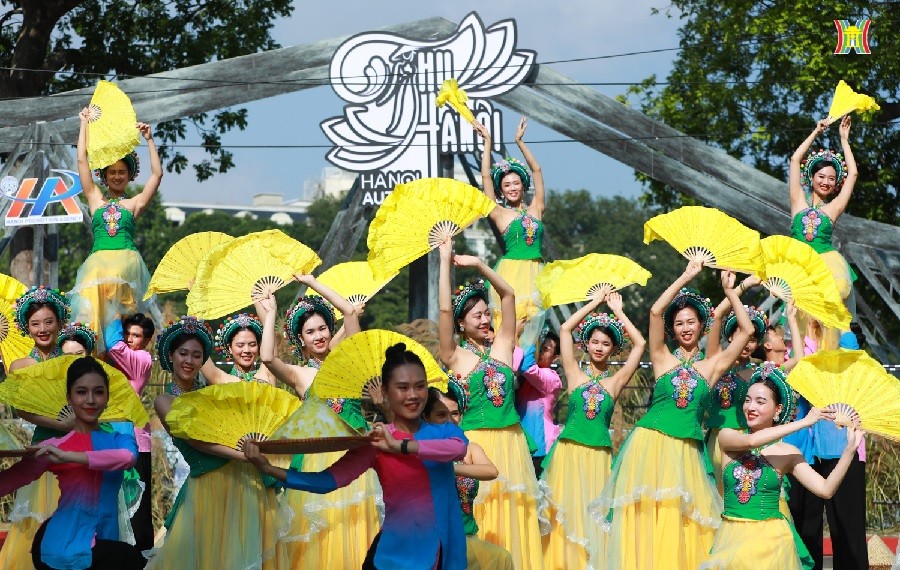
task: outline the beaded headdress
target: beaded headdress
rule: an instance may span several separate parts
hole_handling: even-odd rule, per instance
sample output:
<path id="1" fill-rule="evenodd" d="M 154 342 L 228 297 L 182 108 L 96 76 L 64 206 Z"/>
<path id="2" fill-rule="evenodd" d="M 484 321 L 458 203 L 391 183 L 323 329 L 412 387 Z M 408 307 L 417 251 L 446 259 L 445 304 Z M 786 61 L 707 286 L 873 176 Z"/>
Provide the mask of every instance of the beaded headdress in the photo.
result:
<path id="1" fill-rule="evenodd" d="M 178 320 L 172 323 L 161 332 L 157 338 L 156 347 L 160 365 L 165 371 L 172 372 L 173 366 L 170 355 L 172 345 L 177 338 L 183 335 L 197 335 L 202 345 L 204 362 L 211 356 L 213 345 L 213 333 L 204 320 L 191 316 L 183 316 Z"/>
<path id="2" fill-rule="evenodd" d="M 83 323 L 76 322 L 74 323 L 69 323 L 60 331 L 57 341 L 57 346 L 62 347 L 63 343 L 68 340 L 73 340 L 82 344 L 88 354 L 93 353 L 97 339 L 97 333 Z"/>
<path id="3" fill-rule="evenodd" d="M 231 316 L 225 319 L 219 326 L 215 335 L 215 342 L 216 350 L 222 355 L 226 357 L 231 357 L 229 345 L 234 336 L 241 330 L 248 329 L 253 333 L 258 342 L 261 341 L 263 330 L 262 324 L 258 317 L 254 314 L 239 313 Z"/>
<path id="4" fill-rule="evenodd" d="M 703 327 L 702 334 L 707 334 L 713 322 L 714 312 L 710 299 L 701 296 L 699 292 L 693 289 L 687 288 L 682 288 L 666 309 L 664 313 L 664 324 L 667 336 L 670 338 L 675 338 L 674 326 L 673 325 L 675 314 L 682 309 L 688 306 L 693 307 L 698 313 L 699 319 Z"/>
<path id="5" fill-rule="evenodd" d="M 335 314 L 331 304 L 323 298 L 317 295 L 301 296 L 294 305 L 285 312 L 284 333 L 294 351 L 295 355 L 300 356 L 300 349 L 302 344 L 299 323 L 301 318 L 311 312 L 318 314 L 324 319 L 327 326 L 332 335 L 335 333 Z"/>
<path id="6" fill-rule="evenodd" d="M 805 187 L 810 187 L 812 182 L 812 172 L 814 167 L 821 162 L 828 162 L 835 168 L 836 174 L 836 188 L 840 188 L 847 175 L 847 166 L 844 157 L 841 153 L 833 151 L 829 149 L 820 149 L 809 154 L 800 165 L 801 173 L 801 184 Z"/>
<path id="7" fill-rule="evenodd" d="M 54 311 L 61 324 L 69 320 L 71 313 L 69 301 L 66 297 L 64 292 L 41 285 L 30 289 L 16 300 L 14 309 L 15 313 L 16 322 L 22 336 L 28 336 L 28 318 L 26 314 L 30 306 L 35 303 L 45 303 L 50 305 Z"/>
<path id="8" fill-rule="evenodd" d="M 469 406 L 469 396 L 467 388 L 462 382 L 458 375 L 449 369 L 448 374 L 449 379 L 448 386 L 448 392 L 454 395 L 458 403 L 460 413 L 464 414 L 467 410 Z"/>
<path id="9" fill-rule="evenodd" d="M 530 188 L 530 175 L 526 166 L 515 158 L 507 157 L 507 158 L 493 165 L 491 169 L 491 177 L 493 181 L 495 189 L 499 189 L 502 178 L 509 172 L 515 172 L 520 176 L 523 187 L 526 191 Z"/>
<path id="10" fill-rule="evenodd" d="M 768 326 L 768 320 L 766 314 L 754 306 L 744 305 L 750 319 L 754 327 L 754 333 L 757 341 L 761 340 Z M 726 318 L 723 327 L 723 339 L 728 339 L 735 331 L 738 325 L 736 314 L 732 310 Z"/>
<path id="11" fill-rule="evenodd" d="M 584 318 L 578 326 L 576 330 L 580 346 L 586 350 L 591 335 L 595 329 L 599 329 L 611 338 L 615 346 L 616 350 L 621 349 L 625 342 L 627 336 L 622 324 L 614 315 L 606 313 L 593 313 Z"/>
<path id="12" fill-rule="evenodd" d="M 134 181 L 139 173 L 140 169 L 140 165 L 139 158 L 136 152 L 133 151 L 120 159 L 126 163 L 126 166 L 129 172 L 129 180 Z M 95 170 L 94 173 L 99 179 L 103 186 L 107 186 L 106 175 L 107 167 Z"/>
<path id="13" fill-rule="evenodd" d="M 454 319 L 459 320 L 462 316 L 462 310 L 467 301 L 471 298 L 477 297 L 488 303 L 487 293 L 484 281 L 479 278 L 458 286 L 456 294 L 451 298 Z"/>
<path id="14" fill-rule="evenodd" d="M 772 362 L 767 361 L 758 366 L 752 375 L 750 381 L 751 384 L 768 380 L 775 384 L 780 393 L 782 406 L 782 411 L 775 419 L 775 424 L 781 424 L 788 423 L 792 418 L 796 400 L 794 391 L 788 383 L 784 371 Z"/>

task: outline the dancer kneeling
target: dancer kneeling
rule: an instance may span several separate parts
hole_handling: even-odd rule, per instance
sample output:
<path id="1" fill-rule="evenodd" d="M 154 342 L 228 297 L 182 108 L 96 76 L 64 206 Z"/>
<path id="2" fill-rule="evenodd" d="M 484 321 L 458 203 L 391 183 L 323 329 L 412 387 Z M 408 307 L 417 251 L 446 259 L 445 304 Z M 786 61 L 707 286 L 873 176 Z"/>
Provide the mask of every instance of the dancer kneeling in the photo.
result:
<path id="1" fill-rule="evenodd" d="M 722 272 L 722 287 L 735 309 L 739 329 L 728 349 L 701 361 L 694 360 L 702 334 L 708 330 L 713 315 L 710 303 L 695 291 L 681 288 L 702 271 L 701 263 L 691 261 L 681 276 L 662 294 L 651 309 L 649 335 L 650 355 L 656 380 L 650 408 L 625 441 L 613 466 L 609 480 L 598 499 L 591 503 L 589 511 L 608 533 L 605 541 L 590 546 L 589 563 L 596 568 L 618 569 L 671 568 L 696 568 L 707 555 L 720 520 L 722 505 L 711 475 L 712 467 L 704 448 L 701 422 L 713 384 L 735 360 L 752 332 L 752 324 L 734 289 L 735 275 L 730 272 Z M 678 343 L 675 354 L 670 352 L 664 341 L 666 334 Z"/>
<path id="2" fill-rule="evenodd" d="M 433 425 L 420 419 L 428 396 L 425 369 L 421 360 L 401 343 L 388 348 L 382 370 L 382 391 L 394 417 L 392 425 L 376 424 L 371 434 L 374 438 L 372 445 L 351 450 L 327 470 L 314 473 L 287 470 L 271 465 L 252 441 L 244 445 L 244 453 L 262 472 L 282 481 L 289 488 L 324 494 L 349 484 L 372 467 L 377 474 L 384 492 L 385 514 L 382 530 L 372 544 L 362 568 L 416 569 L 438 567 L 451 570 L 466 568 L 466 547 L 461 514 L 456 493 L 453 462 L 465 458 L 468 441 L 460 429 L 452 424 Z"/>
<path id="3" fill-rule="evenodd" d="M 793 391 L 787 383 L 783 372 L 770 363 L 764 363 L 754 374 L 743 407 L 749 429 L 745 431 L 725 428 L 718 435 L 719 445 L 724 454 L 723 482 L 725 491 L 723 519 L 708 559 L 701 565 L 701 569 L 734 570 L 796 570 L 813 568 L 813 561 L 792 525 L 779 510 L 782 477 L 789 473 L 811 492 L 823 498 L 830 498 L 836 491 L 847 471 L 863 436 L 863 432 L 853 427 L 847 427 L 847 444 L 839 461 L 826 480 L 805 461 L 798 448 L 779 440 L 787 435 L 810 427 L 820 419 L 833 419 L 835 412 L 814 408 L 801 420 L 790 422 L 794 405 Z"/>
<path id="4" fill-rule="evenodd" d="M 133 546 L 119 540 L 118 497 L 123 478 L 123 471 L 133 466 L 137 456 L 137 446 L 133 435 L 114 432 L 100 425 L 99 420 L 109 401 L 109 378 L 98 362 L 89 356 L 74 361 L 68 369 L 66 386 L 68 402 L 75 414 L 75 429 L 61 437 L 44 440 L 34 457 L 23 460 L 0 475 L 0 495 L 5 495 L 26 484 L 36 480 L 46 471 L 51 471 L 57 476 L 61 493 L 58 506 L 52 516 L 43 523 L 35 536 L 31 552 L 31 559 L 36 569 L 78 569 L 91 568 L 128 569 L 143 568 L 144 560 L 139 551 Z"/>

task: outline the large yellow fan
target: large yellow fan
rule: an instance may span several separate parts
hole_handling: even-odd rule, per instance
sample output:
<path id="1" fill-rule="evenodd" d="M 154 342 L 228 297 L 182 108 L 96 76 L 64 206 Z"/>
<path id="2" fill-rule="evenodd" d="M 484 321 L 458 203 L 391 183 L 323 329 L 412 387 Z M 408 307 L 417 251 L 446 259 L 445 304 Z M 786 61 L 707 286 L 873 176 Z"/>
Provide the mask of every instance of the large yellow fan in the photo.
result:
<path id="1" fill-rule="evenodd" d="M 115 84 L 100 80 L 89 104 L 89 115 L 87 131 L 87 152 L 91 169 L 101 169 L 114 163 L 130 153 L 139 145 L 139 137 L 136 125 L 136 115 L 130 99 Z"/>
<path id="2" fill-rule="evenodd" d="M 846 82 L 840 80 L 835 90 L 832 102 L 827 119 L 831 123 L 852 112 L 857 111 L 879 110 L 880 108 L 874 98 L 860 93 L 856 93 Z"/>
<path id="3" fill-rule="evenodd" d="M 4 274 L 0 274 L 0 300 L 5 300 L 14 301 L 26 292 L 28 288 L 22 283 L 13 277 Z"/>
<path id="4" fill-rule="evenodd" d="M 67 402 L 66 391 L 67 372 L 71 363 L 82 356 L 64 355 L 11 372 L 0 386 L 0 401 L 18 409 L 46 417 L 62 419 L 71 415 L 72 411 Z M 137 426 L 145 426 L 149 421 L 149 416 L 140 399 L 123 373 L 104 362 L 99 362 L 109 376 L 109 401 L 100 421 L 130 421 Z"/>
<path id="5" fill-rule="evenodd" d="M 882 365 L 870 357 L 864 351 L 839 349 L 819 352 L 803 358 L 789 374 L 788 381 L 792 388 L 805 397 L 813 406 L 833 409 L 837 412 L 835 422 L 839 425 L 857 424 L 867 432 L 875 433 L 900 442 L 900 381 L 885 371 Z"/>
<path id="6" fill-rule="evenodd" d="M 644 224 L 644 243 L 647 244 L 659 238 L 667 242 L 686 258 L 702 262 L 704 266 L 748 273 L 758 273 L 762 261 L 759 233 L 748 228 L 735 219 L 716 209 L 696 206 L 685 206 L 671 212 L 653 217 Z"/>
<path id="7" fill-rule="evenodd" d="M 213 249 L 219 246 L 232 241 L 233 237 L 221 232 L 199 232 L 185 237 L 177 241 L 166 253 L 160 261 L 150 281 L 144 300 L 148 299 L 155 294 L 190 289 L 195 279 L 201 260 Z"/>
<path id="8" fill-rule="evenodd" d="M 267 230 L 246 235 L 214 248 L 202 260 L 197 271 L 195 282 L 187 297 L 188 310 L 191 315 L 206 319 L 215 319 L 242 309 L 287 285 L 295 274 L 308 274 L 322 262 L 313 250 L 278 230 Z"/>
<path id="9" fill-rule="evenodd" d="M 0 299 L 0 357 L 7 370 L 12 362 L 28 355 L 34 346 L 34 342 L 31 336 L 21 336 L 16 322 L 14 305 L 12 301 L 5 299 Z"/>
<path id="10" fill-rule="evenodd" d="M 465 120 L 471 124 L 475 124 L 475 118 L 472 112 L 466 104 L 468 97 L 467 93 L 458 86 L 458 82 L 456 78 L 451 78 L 444 81 L 437 95 L 435 103 L 438 108 L 442 107 L 447 103 L 458 112 Z"/>
<path id="11" fill-rule="evenodd" d="M 345 262 L 334 266 L 319 275 L 317 280 L 333 290 L 353 304 L 357 305 L 365 303 L 395 277 L 396 273 L 387 277 L 376 278 L 368 262 Z M 335 308 L 335 319 L 343 318 L 340 312 Z"/>
<path id="12" fill-rule="evenodd" d="M 497 205 L 475 187 L 452 179 L 438 178 L 426 178 L 403 184 L 399 184 L 380 206 L 370 226 L 367 241 L 369 252 L 368 260 L 374 275 L 379 278 L 395 274 L 406 265 L 425 254 L 453 236 L 478 219 L 488 215 Z"/>
<path id="13" fill-rule="evenodd" d="M 265 383 L 241 381 L 210 386 L 196 391 L 183 394 L 175 399 L 166 418 L 171 434 L 175 436 L 228 446 L 239 451 L 246 440 L 263 441 L 279 428 L 300 406 L 300 400 L 288 392 Z"/>
<path id="14" fill-rule="evenodd" d="M 764 264 L 763 268 L 759 275 L 763 280 L 763 285 L 775 296 L 785 301 L 793 301 L 796 307 L 812 316 L 826 326 L 845 330 L 849 329 L 851 316 L 843 303 L 834 276 L 827 265 L 813 248 L 805 243 L 786 236 L 776 235 L 761 240 Z"/>
<path id="15" fill-rule="evenodd" d="M 547 307 L 585 301 L 595 297 L 603 297 L 611 292 L 633 284 L 646 285 L 651 273 L 629 258 L 615 255 L 592 253 L 577 259 L 557 261 L 547 264 L 537 278 L 536 284 L 542 296 L 544 306 Z"/>
<path id="16" fill-rule="evenodd" d="M 446 391 L 447 385 L 447 376 L 426 348 L 414 340 L 396 332 L 376 329 L 357 333 L 347 338 L 331 351 L 323 363 L 314 380 L 312 392 L 321 398 L 359 398 L 367 383 L 381 376 L 381 370 L 385 360 L 385 350 L 398 343 L 404 343 L 407 349 L 419 356 L 425 366 L 426 377 L 430 385 Z"/>

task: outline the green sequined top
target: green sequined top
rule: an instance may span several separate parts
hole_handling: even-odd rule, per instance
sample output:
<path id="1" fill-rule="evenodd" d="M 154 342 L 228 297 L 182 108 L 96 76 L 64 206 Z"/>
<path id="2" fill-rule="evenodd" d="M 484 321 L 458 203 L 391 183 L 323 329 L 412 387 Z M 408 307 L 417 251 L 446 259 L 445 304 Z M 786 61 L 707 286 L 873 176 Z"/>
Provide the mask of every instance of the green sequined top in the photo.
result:
<path id="1" fill-rule="evenodd" d="M 704 378 L 689 364 L 681 364 L 659 378 L 654 387 L 650 408 L 644 416 L 637 422 L 636 426 L 655 430 L 675 438 L 703 440 L 701 425 L 710 394 L 709 388 Z"/>
<path id="2" fill-rule="evenodd" d="M 133 238 L 135 231 L 135 219 L 130 210 L 120 206 L 117 199 L 108 200 L 106 205 L 95 210 L 92 219 L 92 231 L 94 242 L 91 253 L 106 250 L 137 250 Z"/>
<path id="3" fill-rule="evenodd" d="M 745 452 L 738 460 L 733 460 L 726 464 L 722 473 L 724 489 L 724 516 L 736 518 L 756 520 L 765 520 L 783 517 L 779 509 L 779 503 L 781 492 L 781 477 L 759 450 Z"/>
<path id="4" fill-rule="evenodd" d="M 527 213 L 527 211 L 520 210 L 519 216 L 510 223 L 503 235 L 505 250 L 502 259 L 529 260 L 541 260 L 542 241 L 544 230 L 543 222 Z"/>
<path id="5" fill-rule="evenodd" d="M 462 420 L 460 427 L 465 431 L 484 428 L 504 428 L 519 423 L 519 416 L 515 409 L 514 374 L 511 368 L 486 354 L 482 354 L 478 364 L 461 382 L 469 397 L 469 407 Z"/>
<path id="6" fill-rule="evenodd" d="M 466 477 L 456 476 L 456 484 L 462 512 L 464 531 L 467 536 L 472 536 L 476 535 L 479 529 L 473 515 L 473 510 L 474 500 L 478 493 L 479 489 L 479 481 Z"/>
<path id="7" fill-rule="evenodd" d="M 559 437 L 560 440 L 569 440 L 592 447 L 612 447 L 612 443 L 609 433 L 609 428 L 615 404 L 614 398 L 602 387 L 600 380 L 601 376 L 592 377 L 589 381 L 575 389 L 570 396 L 566 423 Z"/>
<path id="8" fill-rule="evenodd" d="M 808 207 L 795 215 L 792 220 L 791 231 L 791 237 L 808 244 L 819 254 L 837 250 L 832 245 L 833 221 L 818 207 Z M 848 269 L 852 279 L 856 281 L 857 275 L 848 264 Z"/>
<path id="9" fill-rule="evenodd" d="M 743 411 L 743 406 L 750 384 L 739 373 L 753 367 L 752 362 L 745 365 L 731 368 L 723 374 L 713 387 L 707 410 L 706 427 L 712 429 L 730 428 L 735 429 L 742 429 L 747 427 Z"/>

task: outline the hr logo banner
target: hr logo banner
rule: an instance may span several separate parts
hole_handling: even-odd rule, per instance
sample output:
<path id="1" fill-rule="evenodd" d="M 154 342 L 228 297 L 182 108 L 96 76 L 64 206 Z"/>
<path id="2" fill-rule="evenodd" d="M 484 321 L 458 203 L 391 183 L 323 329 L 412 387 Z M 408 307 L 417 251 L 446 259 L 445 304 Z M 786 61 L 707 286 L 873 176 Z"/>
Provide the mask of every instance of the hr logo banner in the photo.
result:
<path id="1" fill-rule="evenodd" d="M 854 51 L 859 54 L 871 55 L 871 48 L 869 44 L 869 33 L 871 20 L 866 19 L 854 20 L 833 20 L 837 30 L 837 44 L 834 53 L 836 55 L 845 55 Z"/>
<path id="2" fill-rule="evenodd" d="M 0 191 L 5 197 L 13 202 L 9 208 L 4 221 L 5 227 L 80 222 L 83 216 L 75 197 L 83 191 L 77 172 L 55 168 L 51 173 L 57 173 L 62 176 L 51 176 L 44 180 L 36 196 L 32 196 L 39 181 L 39 178 L 27 178 L 20 181 L 11 176 L 4 177 L 0 182 Z M 62 215 L 45 216 L 48 206 L 54 203 L 60 203 L 66 212 Z M 69 180 L 68 185 L 63 177 Z"/>

